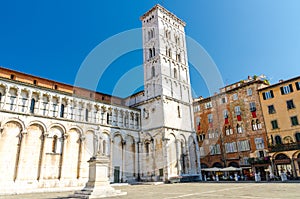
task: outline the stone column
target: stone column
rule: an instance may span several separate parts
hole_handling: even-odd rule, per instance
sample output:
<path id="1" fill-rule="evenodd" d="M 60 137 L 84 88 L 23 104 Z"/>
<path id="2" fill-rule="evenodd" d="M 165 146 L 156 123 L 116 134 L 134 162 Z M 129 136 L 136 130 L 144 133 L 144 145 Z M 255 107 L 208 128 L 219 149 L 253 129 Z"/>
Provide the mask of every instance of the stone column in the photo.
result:
<path id="1" fill-rule="evenodd" d="M 163 151 L 164 163 L 165 161 L 164 166 L 164 179 L 162 179 L 166 182 L 168 180 L 169 174 L 169 167 L 168 152 L 168 140 L 170 139 L 164 138 L 163 141 Z"/>
<path id="2" fill-rule="evenodd" d="M 155 159 L 156 161 L 155 154 L 155 141 L 152 137 L 151 139 L 152 147 L 152 164 L 153 162 L 152 167 L 152 176 L 153 174 L 155 178 L 156 175 L 155 171 L 156 165 Z M 157 180 L 155 179 L 154 179 L 155 181 Z"/>
<path id="3" fill-rule="evenodd" d="M 121 182 L 125 182 L 126 176 L 125 164 L 126 160 L 126 141 L 124 140 L 122 140 L 122 178 Z"/>
<path id="4" fill-rule="evenodd" d="M 181 168 L 180 155 L 180 151 L 179 146 L 180 142 L 177 138 L 175 142 L 176 146 L 176 156 L 177 170 L 177 175 L 181 175 L 182 171 L 181 173 Z"/>
<path id="5" fill-rule="evenodd" d="M 140 145 L 140 152 L 139 157 L 140 169 L 139 173 L 140 171 L 140 177 L 144 177 L 143 176 L 144 167 L 143 169 L 144 161 L 143 163 L 144 160 L 144 151 L 143 153 L 144 149 L 143 143 L 141 140 Z"/>
<path id="6" fill-rule="evenodd" d="M 41 110 L 40 109 L 42 101 L 42 97 L 43 97 L 42 93 L 39 93 L 37 100 L 37 110 L 36 114 L 41 114 Z"/>
<path id="7" fill-rule="evenodd" d="M 58 106 L 57 110 L 58 108 L 56 115 L 56 117 L 59 117 L 61 112 L 62 98 L 63 97 L 59 97 L 58 105 L 56 106 Z M 64 118 L 64 115 L 63 116 Z"/>
<path id="8" fill-rule="evenodd" d="M 32 91 L 29 91 L 28 100 L 27 104 L 27 108 L 26 113 L 30 113 L 31 104 L 32 96 Z"/>
<path id="9" fill-rule="evenodd" d="M 135 141 L 134 145 L 135 143 L 135 172 L 134 170 L 135 174 L 136 179 L 137 178 L 139 173 L 139 158 L 138 160 L 139 157 L 139 153 L 138 155 L 139 151 L 139 145 L 138 147 L 139 144 L 140 143 Z"/>
<path id="10" fill-rule="evenodd" d="M 51 106 L 52 100 L 52 96 L 48 95 L 48 101 L 49 99 L 48 103 L 47 107 L 48 106 L 46 111 L 47 111 L 45 114 L 45 116 L 51 116 L 50 113 Z"/>
<path id="11" fill-rule="evenodd" d="M 17 112 L 19 111 L 19 101 L 21 93 L 21 89 L 18 88 L 17 91 L 16 102 L 15 103 L 16 105 L 14 109 L 13 110 Z"/>
<path id="12" fill-rule="evenodd" d="M 65 167 L 67 166 L 64 164 L 68 164 L 69 163 L 64 161 L 65 157 L 67 154 L 65 153 L 66 147 L 66 140 L 68 136 L 69 135 L 64 134 L 66 135 L 64 135 L 59 139 L 62 139 L 62 145 L 60 159 L 59 165 L 60 163 L 59 170 L 59 179 L 62 180 L 63 180 L 65 175 L 63 175 L 67 172 Z"/>
<path id="13" fill-rule="evenodd" d="M 5 109 L 7 102 L 8 95 L 10 87 L 7 86 L 5 89 L 4 97 L 3 102 L 2 109 Z"/>

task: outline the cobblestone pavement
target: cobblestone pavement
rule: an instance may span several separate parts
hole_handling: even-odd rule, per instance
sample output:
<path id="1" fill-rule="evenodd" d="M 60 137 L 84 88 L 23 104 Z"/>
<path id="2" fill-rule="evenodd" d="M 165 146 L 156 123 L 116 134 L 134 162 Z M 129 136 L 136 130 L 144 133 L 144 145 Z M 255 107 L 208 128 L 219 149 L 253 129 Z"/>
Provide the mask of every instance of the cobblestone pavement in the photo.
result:
<path id="1" fill-rule="evenodd" d="M 181 183 L 179 184 L 146 185 L 124 186 L 115 187 L 115 189 L 127 192 L 127 196 L 111 197 L 108 199 L 132 199 L 136 198 L 149 199 L 155 198 L 160 199 L 194 199 L 198 198 L 213 199 L 229 199 L 233 198 L 252 199 L 300 199 L 300 183 Z M 1 199 L 57 199 L 62 198 L 66 199 L 72 192 L 62 192 L 60 193 L 43 193 L 20 195 L 0 196 Z"/>

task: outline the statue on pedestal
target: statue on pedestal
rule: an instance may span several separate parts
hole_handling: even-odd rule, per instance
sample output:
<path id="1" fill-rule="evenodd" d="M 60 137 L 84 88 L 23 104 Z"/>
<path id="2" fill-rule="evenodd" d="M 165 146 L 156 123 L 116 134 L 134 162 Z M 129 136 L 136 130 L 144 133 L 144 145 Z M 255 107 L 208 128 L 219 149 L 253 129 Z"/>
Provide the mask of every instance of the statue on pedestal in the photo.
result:
<path id="1" fill-rule="evenodd" d="M 108 178 L 108 174 L 110 161 L 108 157 L 103 155 L 102 154 L 99 148 L 99 136 L 95 134 L 94 145 L 94 153 L 93 155 L 88 162 L 89 164 L 89 179 L 84 188 L 80 191 L 76 191 L 75 194 L 71 195 L 71 197 L 76 198 L 83 198 L 81 197 L 90 198 L 99 198 L 115 196 L 125 195 L 128 193 L 124 192 L 119 191 L 121 190 L 115 190 L 112 186 L 111 188 L 109 180 Z"/>

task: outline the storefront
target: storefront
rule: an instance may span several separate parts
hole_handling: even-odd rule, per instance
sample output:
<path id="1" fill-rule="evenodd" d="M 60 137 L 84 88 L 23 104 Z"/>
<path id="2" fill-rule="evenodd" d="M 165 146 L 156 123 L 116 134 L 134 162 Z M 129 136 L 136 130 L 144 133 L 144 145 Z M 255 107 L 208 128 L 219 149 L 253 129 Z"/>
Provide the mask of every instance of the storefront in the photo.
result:
<path id="1" fill-rule="evenodd" d="M 286 155 L 281 153 L 277 155 L 276 154 L 274 161 L 274 167 L 275 175 L 280 176 L 282 172 L 285 172 L 288 176 L 292 174 L 293 169 L 291 163 L 291 159 Z"/>

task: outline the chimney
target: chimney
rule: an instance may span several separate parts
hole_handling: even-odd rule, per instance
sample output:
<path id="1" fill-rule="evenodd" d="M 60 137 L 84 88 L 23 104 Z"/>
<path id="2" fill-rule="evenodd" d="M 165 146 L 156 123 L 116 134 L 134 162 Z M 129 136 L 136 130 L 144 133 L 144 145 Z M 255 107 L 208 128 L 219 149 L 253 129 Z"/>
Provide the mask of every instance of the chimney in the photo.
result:
<path id="1" fill-rule="evenodd" d="M 281 79 L 280 78 L 279 83 L 281 83 L 285 80 Z"/>

